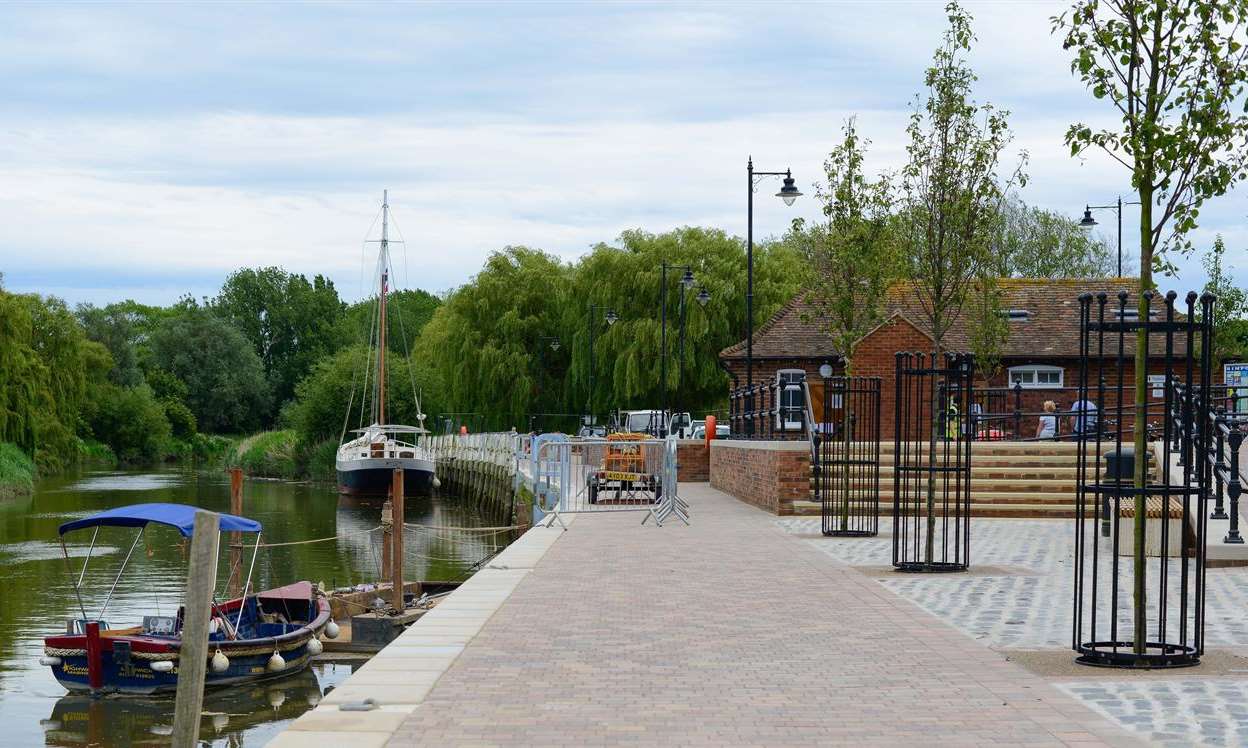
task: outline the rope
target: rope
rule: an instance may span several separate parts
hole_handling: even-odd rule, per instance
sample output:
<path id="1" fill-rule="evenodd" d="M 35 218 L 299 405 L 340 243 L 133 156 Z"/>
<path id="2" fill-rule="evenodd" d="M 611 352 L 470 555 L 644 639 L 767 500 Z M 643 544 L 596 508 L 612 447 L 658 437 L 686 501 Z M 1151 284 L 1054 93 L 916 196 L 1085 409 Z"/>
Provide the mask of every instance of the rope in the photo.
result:
<path id="1" fill-rule="evenodd" d="M 315 543 L 332 541 L 347 537 L 370 534 L 383 528 L 380 525 L 369 530 L 345 533 L 329 537 L 297 541 L 291 541 L 275 543 L 263 543 L 258 547 L 267 548 L 300 545 Z"/>
<path id="2" fill-rule="evenodd" d="M 427 525 L 411 523 L 404 523 L 405 529 L 420 529 L 432 531 L 452 531 L 492 533 L 521 529 L 522 526 L 516 525 L 489 527 L 466 527 Z"/>

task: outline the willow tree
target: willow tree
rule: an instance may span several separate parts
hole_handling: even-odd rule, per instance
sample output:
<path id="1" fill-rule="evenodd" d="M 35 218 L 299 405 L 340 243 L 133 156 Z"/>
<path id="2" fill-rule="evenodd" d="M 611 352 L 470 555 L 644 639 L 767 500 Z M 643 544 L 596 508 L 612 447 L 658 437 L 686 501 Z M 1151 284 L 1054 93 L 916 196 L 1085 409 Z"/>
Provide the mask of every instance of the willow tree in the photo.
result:
<path id="1" fill-rule="evenodd" d="M 985 276 L 990 265 L 991 244 L 1003 195 L 1015 184 L 1026 182 L 1021 165 L 1003 180 L 998 173 L 1001 156 L 1012 139 L 1007 122 L 1008 112 L 972 100 L 972 87 L 977 78 L 966 61 L 972 45 L 971 16 L 954 1 L 945 6 L 949 25 L 925 75 L 926 95 L 916 98 L 908 127 L 908 161 L 900 174 L 901 208 L 896 225 L 900 255 L 932 337 L 936 367 L 944 359 L 946 335 L 961 314 L 976 280 Z M 928 480 L 926 500 L 927 517 L 926 560 L 931 562 L 934 548 L 936 485 L 934 474 Z M 935 459 L 939 404 L 933 399 L 928 459 Z"/>
<path id="2" fill-rule="evenodd" d="M 1248 74 L 1248 46 L 1244 27 L 1248 24 L 1248 0 L 1077 0 L 1071 10 L 1052 19 L 1054 30 L 1074 57 L 1070 67 L 1097 100 L 1105 101 L 1119 118 L 1114 127 L 1095 127 L 1080 122 L 1070 126 L 1065 138 L 1074 156 L 1096 148 L 1129 170 L 1140 204 L 1139 319 L 1146 319 L 1144 292 L 1154 289 L 1153 273 L 1173 271 L 1173 253 L 1191 253 L 1190 231 L 1195 228 L 1203 203 L 1223 194 L 1244 177 L 1248 159 L 1248 124 L 1243 97 Z M 1134 527 L 1134 647 L 1137 654 L 1145 653 L 1146 641 L 1145 512 L 1136 512 Z M 1138 333 L 1134 365 L 1134 446 L 1136 455 L 1146 454 L 1147 398 L 1146 333 L 1142 324 Z M 1144 459 L 1135 460 L 1134 485 L 1142 489 L 1148 476 Z"/>

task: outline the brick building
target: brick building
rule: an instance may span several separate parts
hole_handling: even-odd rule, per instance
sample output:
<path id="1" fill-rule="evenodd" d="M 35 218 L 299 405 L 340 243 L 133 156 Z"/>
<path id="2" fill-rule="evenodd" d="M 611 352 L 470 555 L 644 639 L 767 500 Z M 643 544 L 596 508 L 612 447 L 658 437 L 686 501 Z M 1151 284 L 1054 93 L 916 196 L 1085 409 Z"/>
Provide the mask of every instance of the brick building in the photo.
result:
<path id="1" fill-rule="evenodd" d="M 999 370 L 987 381 L 977 376 L 976 387 L 983 390 L 978 401 L 987 413 L 1039 412 L 1045 400 L 1054 400 L 1059 411 L 1070 408 L 1078 398 L 1079 362 L 1079 297 L 1085 293 L 1108 292 L 1114 310 L 1119 291 L 1133 292 L 1139 285 L 1135 278 L 1105 279 L 1000 279 L 1001 307 L 1010 327 Z M 753 382 L 787 384 L 818 377 L 820 366 L 827 363 L 839 374 L 843 361 L 804 294 L 798 294 L 755 331 L 753 347 Z M 883 322 L 860 339 L 853 352 L 855 375 L 882 377 L 881 412 L 883 435 L 892 434 L 894 416 L 895 356 L 897 352 L 931 352 L 933 345 L 924 314 L 911 283 L 898 283 L 888 291 Z M 1133 382 L 1133 344 L 1125 353 L 1127 364 L 1119 371 L 1116 349 L 1106 353 L 1098 368 L 1111 391 L 1122 376 L 1125 383 Z M 746 385 L 746 340 L 721 351 L 720 363 L 733 378 L 732 387 Z M 965 315 L 954 320 L 944 340 L 946 350 L 957 352 L 969 350 L 970 326 Z M 1034 415 L 1023 420 L 1002 418 L 994 421 L 1004 437 L 1035 435 L 1036 419 Z M 800 423 L 780 416 L 775 428 L 800 430 Z M 1150 365 L 1150 374 L 1164 374 L 1160 359 Z M 1164 336 L 1157 335 L 1152 351 L 1164 348 Z M 1153 305 L 1159 315 L 1164 315 L 1164 305 L 1159 301 Z M 800 398 L 800 388 L 791 388 L 789 398 Z M 1127 318 L 1135 312 L 1133 294 Z M 1130 402 L 1134 397 L 1127 391 L 1123 399 Z M 782 394 L 782 406 L 791 405 Z M 1181 310 L 1182 298 L 1175 305 Z"/>

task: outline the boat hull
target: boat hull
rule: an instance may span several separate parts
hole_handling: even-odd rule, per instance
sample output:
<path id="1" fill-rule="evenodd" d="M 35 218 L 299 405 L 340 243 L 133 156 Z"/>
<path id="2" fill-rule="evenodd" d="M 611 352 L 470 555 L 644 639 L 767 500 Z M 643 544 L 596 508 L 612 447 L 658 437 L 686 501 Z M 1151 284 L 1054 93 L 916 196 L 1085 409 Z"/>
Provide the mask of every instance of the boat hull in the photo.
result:
<path id="1" fill-rule="evenodd" d="M 269 680 L 295 674 L 307 668 L 311 661 L 306 641 L 297 648 L 280 653 L 287 664 L 280 670 L 270 671 L 267 666 L 272 652 L 250 655 L 232 655 L 224 645 L 221 650 L 230 660 L 229 668 L 219 674 L 209 667 L 205 675 L 205 688 L 211 688 Z M 150 661 L 134 659 L 124 664 L 115 661 L 113 657 L 105 657 L 103 663 L 104 692 L 128 695 L 149 695 L 176 692 L 178 679 L 178 666 L 167 672 L 158 672 L 151 669 Z M 62 664 L 51 668 L 53 675 L 62 686 L 72 692 L 89 692 L 87 656 L 61 657 Z"/>
<path id="2" fill-rule="evenodd" d="M 435 472 L 433 461 L 419 458 L 364 458 L 352 460 L 338 460 L 337 465 L 338 489 L 340 493 L 359 496 L 387 496 L 393 479 L 393 471 L 400 468 L 404 469 L 404 494 L 410 496 L 426 495 L 432 491 Z"/>

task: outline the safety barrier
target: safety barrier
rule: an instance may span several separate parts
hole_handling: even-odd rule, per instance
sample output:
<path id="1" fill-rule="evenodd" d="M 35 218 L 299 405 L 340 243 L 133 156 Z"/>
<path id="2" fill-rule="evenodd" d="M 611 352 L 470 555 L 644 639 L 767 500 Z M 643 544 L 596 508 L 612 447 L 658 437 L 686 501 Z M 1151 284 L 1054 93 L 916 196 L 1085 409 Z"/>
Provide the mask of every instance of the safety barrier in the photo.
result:
<path id="1" fill-rule="evenodd" d="M 545 526 L 550 527 L 557 522 L 566 529 L 560 514 L 617 512 L 644 512 L 643 524 L 651 518 L 659 525 L 672 516 L 689 523 L 688 505 L 677 496 L 676 441 L 673 436 L 666 439 L 544 439 L 540 436 L 532 444 L 532 458 L 527 478 L 531 483 L 537 507 L 546 515 Z"/>

